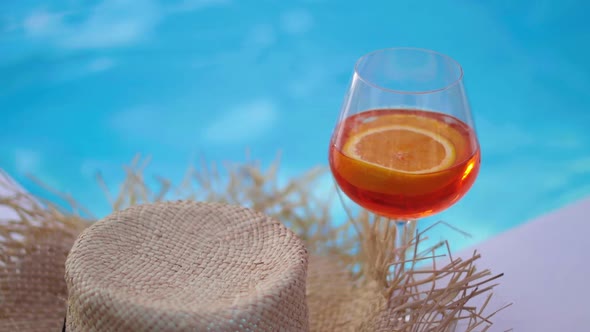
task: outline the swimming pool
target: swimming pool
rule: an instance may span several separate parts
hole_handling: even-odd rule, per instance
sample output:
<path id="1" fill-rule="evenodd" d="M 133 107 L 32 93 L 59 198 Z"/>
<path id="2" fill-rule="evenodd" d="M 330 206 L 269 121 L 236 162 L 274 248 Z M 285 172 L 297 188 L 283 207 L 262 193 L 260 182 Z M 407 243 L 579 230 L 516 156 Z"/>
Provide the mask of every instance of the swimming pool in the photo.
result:
<path id="1" fill-rule="evenodd" d="M 53 5 L 40 7 L 29 1 L 7 1 L 0 3 L 0 166 L 20 181 L 30 185 L 24 174 L 31 172 L 54 187 L 71 193 L 99 215 L 106 213 L 107 204 L 93 177 L 98 168 L 112 184 L 122 177 L 120 166 L 139 152 L 153 155 L 152 172 L 180 178 L 192 156 L 203 154 L 208 160 L 243 160 L 245 147 L 250 147 L 253 156 L 269 163 L 281 149 L 285 177 L 319 164 L 327 165 L 327 144 L 356 59 L 369 51 L 386 47 L 405 46 L 428 48 L 450 55 L 462 64 L 482 149 L 482 171 L 473 188 L 460 203 L 438 216 L 475 235 L 473 239 L 455 243 L 458 248 L 504 231 L 538 215 L 590 195 L 590 25 L 583 16 L 590 8 L 585 1 L 424 1 L 420 2 L 370 1 L 362 3 L 330 0 L 264 1 L 209 0 L 157 1 L 102 0 L 83 2 L 62 0 Z"/>

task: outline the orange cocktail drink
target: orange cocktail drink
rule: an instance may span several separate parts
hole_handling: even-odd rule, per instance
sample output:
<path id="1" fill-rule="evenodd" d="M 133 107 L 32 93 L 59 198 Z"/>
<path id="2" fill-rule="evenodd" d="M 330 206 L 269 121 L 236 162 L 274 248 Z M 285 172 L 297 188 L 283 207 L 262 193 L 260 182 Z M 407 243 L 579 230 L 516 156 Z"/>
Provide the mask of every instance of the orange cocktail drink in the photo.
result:
<path id="1" fill-rule="evenodd" d="M 329 159 L 332 172 L 338 185 L 347 196 L 361 206 L 378 214 L 397 220 L 413 220 L 429 216 L 446 209 L 460 199 L 470 188 L 474 182 L 480 167 L 480 152 L 476 134 L 472 128 L 460 120 L 450 115 L 431 111 L 408 109 L 377 109 L 357 113 L 346 118 L 337 125 L 338 143 L 334 138 L 330 146 Z"/>

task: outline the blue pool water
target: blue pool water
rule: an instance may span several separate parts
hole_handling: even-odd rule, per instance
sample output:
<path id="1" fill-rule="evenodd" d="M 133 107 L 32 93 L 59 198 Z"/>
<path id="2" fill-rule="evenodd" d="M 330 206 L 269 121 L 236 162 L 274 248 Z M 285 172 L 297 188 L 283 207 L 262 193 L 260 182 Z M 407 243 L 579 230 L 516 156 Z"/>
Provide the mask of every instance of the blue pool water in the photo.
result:
<path id="1" fill-rule="evenodd" d="M 191 157 L 202 155 L 209 160 L 243 160 L 245 147 L 251 147 L 252 155 L 268 163 L 282 149 L 283 176 L 295 175 L 317 164 L 327 165 L 327 145 L 356 59 L 369 51 L 392 46 L 409 46 L 433 49 L 451 56 L 462 63 L 484 157 L 479 178 L 464 200 L 439 216 L 474 235 L 473 239 L 454 242 L 460 247 L 481 240 L 590 194 L 590 24 L 586 17 L 590 6 L 585 0 L 418 1 L 268 0 L 136 0 L 62 0 L 43 5 L 36 1 L 0 1 L 0 167 L 27 185 L 26 173 L 32 173 L 59 190 L 70 192 L 100 216 L 109 208 L 92 176 L 99 168 L 112 184 L 121 178 L 120 164 L 130 161 L 137 152 L 153 155 L 152 172 L 179 179 Z"/>

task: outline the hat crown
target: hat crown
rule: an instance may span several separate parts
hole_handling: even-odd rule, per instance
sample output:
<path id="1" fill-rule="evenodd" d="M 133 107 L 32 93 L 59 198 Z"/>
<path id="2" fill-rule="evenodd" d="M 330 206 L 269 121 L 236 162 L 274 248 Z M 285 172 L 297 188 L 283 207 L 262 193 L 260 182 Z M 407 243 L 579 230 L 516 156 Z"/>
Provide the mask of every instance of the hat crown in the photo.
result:
<path id="1" fill-rule="evenodd" d="M 137 206 L 114 213 L 85 230 L 75 243 L 66 262 L 66 281 L 68 289 L 67 327 L 69 332 L 114 330 L 153 331 L 306 331 L 308 327 L 308 312 L 305 297 L 305 288 L 307 268 L 307 252 L 302 242 L 286 227 L 267 216 L 242 207 L 216 203 L 202 203 L 190 201 L 179 201 Z"/>

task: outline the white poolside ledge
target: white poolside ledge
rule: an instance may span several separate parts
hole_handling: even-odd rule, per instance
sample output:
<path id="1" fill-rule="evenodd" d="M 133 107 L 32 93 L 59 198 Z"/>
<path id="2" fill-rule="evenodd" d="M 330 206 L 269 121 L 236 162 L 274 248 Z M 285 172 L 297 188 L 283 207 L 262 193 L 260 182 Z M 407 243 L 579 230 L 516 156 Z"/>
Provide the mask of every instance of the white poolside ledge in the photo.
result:
<path id="1" fill-rule="evenodd" d="M 588 262 L 590 255 L 587 245 L 590 244 L 590 198 L 587 198 L 540 217 L 458 253 L 459 257 L 470 257 L 476 248 L 483 256 L 478 262 L 479 266 L 491 269 L 494 274 L 504 273 L 489 308 L 498 308 L 512 301 L 513 305 L 495 316 L 490 331 L 503 331 L 513 328 L 515 332 L 547 332 L 558 331 L 579 332 L 590 331 L 590 266 Z"/>

